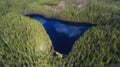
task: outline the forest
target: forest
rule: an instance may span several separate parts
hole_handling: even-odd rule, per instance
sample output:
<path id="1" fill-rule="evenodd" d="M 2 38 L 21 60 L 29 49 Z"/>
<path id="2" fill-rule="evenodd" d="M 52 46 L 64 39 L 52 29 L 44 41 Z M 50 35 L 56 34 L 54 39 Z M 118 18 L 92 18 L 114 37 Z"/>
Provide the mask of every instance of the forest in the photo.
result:
<path id="1" fill-rule="evenodd" d="M 0 0 L 0 67 L 107 67 L 119 65 L 118 67 L 120 66 L 120 1 L 118 0 L 34 0 Z M 47 18 L 55 18 L 60 20 L 72 22 L 77 23 L 86 22 L 84 23 L 96 24 L 96 26 L 94 26 L 85 32 L 75 43 L 71 51 L 68 55 L 64 54 L 59 54 L 63 56 L 64 57 L 60 57 L 58 53 L 53 49 L 51 41 L 43 26 L 39 22 L 28 17 L 25 15 L 29 15 L 30 14 L 34 14 L 41 15 Z M 52 55 L 56 52 L 56 56 Z M 81 6 L 83 7 L 78 7 Z"/>

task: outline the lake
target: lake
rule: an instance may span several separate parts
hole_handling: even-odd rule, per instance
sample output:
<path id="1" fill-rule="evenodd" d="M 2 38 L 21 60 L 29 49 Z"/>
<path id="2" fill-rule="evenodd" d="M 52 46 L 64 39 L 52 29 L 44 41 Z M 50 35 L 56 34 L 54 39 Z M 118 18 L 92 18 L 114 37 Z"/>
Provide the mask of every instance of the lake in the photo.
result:
<path id="1" fill-rule="evenodd" d="M 55 51 L 57 51 L 63 54 L 69 54 L 69 53 L 72 49 L 73 45 L 77 39 L 81 36 L 83 36 L 81 35 L 85 33 L 84 32 L 90 28 L 91 28 L 92 25 L 88 24 L 80 23 L 82 24 L 75 23 L 71 23 L 55 19 L 51 19 L 53 18 L 49 19 L 39 15 L 29 15 L 30 18 L 37 20 L 43 25 L 51 40 Z"/>

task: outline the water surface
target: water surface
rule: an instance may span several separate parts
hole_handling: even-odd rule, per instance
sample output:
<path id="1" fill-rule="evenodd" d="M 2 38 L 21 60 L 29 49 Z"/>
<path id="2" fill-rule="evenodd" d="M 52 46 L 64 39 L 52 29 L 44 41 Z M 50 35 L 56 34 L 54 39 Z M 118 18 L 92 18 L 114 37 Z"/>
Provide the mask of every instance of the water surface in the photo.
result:
<path id="1" fill-rule="evenodd" d="M 87 30 L 91 27 L 90 25 L 80 24 L 70 24 L 63 21 L 62 21 L 55 19 L 48 19 L 42 16 L 34 15 L 30 15 L 31 18 L 37 20 L 41 23 L 43 24 L 44 28 L 45 28 L 47 33 L 48 33 L 49 36 L 52 41 L 53 47 L 54 45 L 54 50 L 58 51 L 59 52 L 64 54 L 68 54 L 72 49 L 72 47 L 76 40 Z"/>

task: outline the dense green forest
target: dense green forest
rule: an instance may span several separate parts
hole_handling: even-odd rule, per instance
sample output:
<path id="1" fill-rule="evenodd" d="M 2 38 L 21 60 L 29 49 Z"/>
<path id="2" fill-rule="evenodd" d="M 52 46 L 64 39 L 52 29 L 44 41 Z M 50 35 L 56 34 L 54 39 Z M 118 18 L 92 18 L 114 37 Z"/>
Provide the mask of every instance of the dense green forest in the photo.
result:
<path id="1" fill-rule="evenodd" d="M 67 58 L 68 64 L 67 62 L 68 66 L 70 64 L 76 67 L 84 65 L 83 66 L 83 67 L 87 67 L 88 65 L 94 67 L 100 67 L 98 66 L 103 67 L 104 65 L 115 64 L 119 64 L 120 62 L 120 30 L 113 28 L 109 29 L 111 28 L 107 28 L 103 26 L 96 26 L 98 27 L 94 27 L 88 31 L 82 36 L 80 38 L 75 44 L 72 51 Z M 78 62 L 80 63 L 75 63 Z"/>
<path id="2" fill-rule="evenodd" d="M 29 66 L 27 67 L 32 66 L 36 66 L 36 65 L 40 66 L 39 63 L 45 63 L 42 65 L 47 64 L 48 61 L 47 61 L 52 53 L 52 49 L 50 54 L 50 50 L 52 46 L 51 42 L 44 29 L 41 24 L 36 21 L 32 20 L 29 18 L 22 16 L 22 15 L 11 12 L 12 13 L 9 13 L 1 17 L 0 20 L 3 20 L 0 23 L 0 63 L 6 66 L 11 66 L 9 67 L 18 66 L 16 67 L 21 66 Z M 47 59 L 43 60 L 45 56 L 45 58 Z M 41 59 L 41 60 L 38 59 L 42 58 Z"/>
<path id="3" fill-rule="evenodd" d="M 66 0 L 16 0 L 0 0 L 0 67 L 104 67 L 112 65 L 116 65 L 120 64 L 120 1 L 118 0 Z M 83 22 L 88 23 L 95 24 L 98 26 L 93 27 L 86 32 L 76 41 L 71 52 L 67 55 L 63 55 L 63 58 L 58 55 L 55 56 L 51 55 L 55 52 L 52 48 L 52 44 L 50 39 L 43 27 L 39 22 L 29 18 L 29 17 L 24 16 L 28 14 L 35 14 L 42 15 L 48 18 L 53 17 L 51 18 L 56 18 L 61 20 L 79 23 Z M 83 2 L 86 1 L 85 3 Z"/>

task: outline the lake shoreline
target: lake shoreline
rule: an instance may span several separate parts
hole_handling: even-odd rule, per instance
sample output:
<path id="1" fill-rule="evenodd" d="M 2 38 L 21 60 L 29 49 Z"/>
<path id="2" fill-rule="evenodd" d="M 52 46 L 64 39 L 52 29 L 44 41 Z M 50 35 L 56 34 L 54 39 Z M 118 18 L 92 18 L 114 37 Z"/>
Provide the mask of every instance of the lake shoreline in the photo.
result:
<path id="1" fill-rule="evenodd" d="M 72 49 L 72 47 L 74 44 L 80 37 L 81 36 L 83 35 L 85 31 L 86 31 L 92 27 L 94 26 L 90 24 L 79 23 L 62 21 L 58 19 L 52 18 L 47 18 L 43 16 L 39 15 L 25 15 L 31 18 L 32 19 L 36 20 L 41 23 L 44 27 L 52 42 L 52 44 L 54 48 L 54 50 L 62 54 L 69 54 L 69 53 Z"/>
<path id="2" fill-rule="evenodd" d="M 39 16 L 44 18 L 48 20 L 57 20 L 63 22 L 65 24 L 73 25 L 84 26 L 91 26 L 89 27 L 93 26 L 97 26 L 97 24 L 93 24 L 88 22 L 73 22 L 60 19 L 60 18 L 50 16 L 52 17 L 50 17 L 45 15 L 39 14 L 26 14 L 24 15 L 29 17 L 32 16 Z"/>

